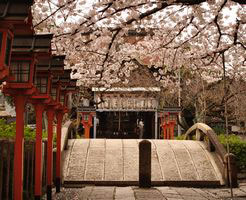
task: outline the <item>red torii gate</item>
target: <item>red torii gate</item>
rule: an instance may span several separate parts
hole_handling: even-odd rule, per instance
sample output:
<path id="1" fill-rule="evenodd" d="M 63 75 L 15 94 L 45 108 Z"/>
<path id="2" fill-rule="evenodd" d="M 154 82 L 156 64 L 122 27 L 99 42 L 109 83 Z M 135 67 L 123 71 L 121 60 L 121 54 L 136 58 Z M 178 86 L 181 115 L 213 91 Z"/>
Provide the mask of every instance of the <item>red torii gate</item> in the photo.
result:
<path id="1" fill-rule="evenodd" d="M 177 125 L 178 119 L 177 121 L 180 110 L 181 112 L 180 107 L 167 107 L 159 111 L 160 115 L 160 119 L 161 119 L 160 125 L 162 128 L 163 134 L 162 132 L 163 138 L 164 139 L 174 139 L 174 130 L 176 123 Z"/>

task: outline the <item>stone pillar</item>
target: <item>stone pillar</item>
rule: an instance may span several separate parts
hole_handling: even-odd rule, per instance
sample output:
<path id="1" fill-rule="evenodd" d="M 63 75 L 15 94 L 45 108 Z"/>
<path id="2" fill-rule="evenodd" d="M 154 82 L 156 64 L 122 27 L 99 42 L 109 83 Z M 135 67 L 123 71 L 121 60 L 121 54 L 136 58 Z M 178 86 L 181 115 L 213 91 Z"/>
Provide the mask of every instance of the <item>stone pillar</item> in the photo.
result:
<path id="1" fill-rule="evenodd" d="M 145 187 L 143 188 L 150 187 L 151 187 L 151 142 L 147 141 L 149 140 L 144 140 L 139 143 L 139 187 Z"/>

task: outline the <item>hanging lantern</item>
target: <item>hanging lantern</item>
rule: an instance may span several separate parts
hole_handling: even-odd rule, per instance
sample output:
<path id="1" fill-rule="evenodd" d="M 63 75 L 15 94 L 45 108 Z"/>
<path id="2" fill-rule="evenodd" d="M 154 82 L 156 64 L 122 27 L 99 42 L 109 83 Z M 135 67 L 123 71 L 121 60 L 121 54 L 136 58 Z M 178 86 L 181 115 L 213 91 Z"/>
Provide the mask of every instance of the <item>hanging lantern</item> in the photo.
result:
<path id="1" fill-rule="evenodd" d="M 9 80 L 9 82 L 14 83 L 24 83 L 33 84 L 36 70 L 37 57 L 41 54 L 48 54 L 50 51 L 51 40 L 53 36 L 52 34 L 47 34 L 49 35 L 43 35 L 23 36 L 19 36 L 14 38 L 12 48 L 12 53 L 10 65 L 10 72 L 11 76 Z M 26 85 L 28 88 L 30 85 L 29 86 Z"/>
<path id="2" fill-rule="evenodd" d="M 34 64 L 34 59 L 26 57 L 25 59 L 23 58 L 13 58 L 11 61 L 10 68 L 11 74 L 11 78 L 10 82 L 21 83 L 28 83 L 33 81 L 32 76 L 33 78 Z M 32 68 L 32 72 L 31 74 L 31 70 Z"/>
<path id="3" fill-rule="evenodd" d="M 9 75 L 9 69 L 11 53 L 12 45 L 13 36 L 12 32 L 9 31 L 9 29 L 4 29 L 0 27 L 0 82 L 6 80 L 8 75 Z"/>
<path id="4" fill-rule="evenodd" d="M 57 99 L 57 92 L 58 94 L 57 86 L 56 88 L 53 84 L 51 90 L 51 96 L 54 101 L 58 100 Z"/>
<path id="5" fill-rule="evenodd" d="M 7 68 L 8 67 L 10 63 L 11 49 L 13 37 L 12 31 L 11 33 L 8 29 L 1 29 L 0 27 L 0 68 L 6 67 L 4 68 Z"/>
<path id="6" fill-rule="evenodd" d="M 48 94 L 49 88 L 48 80 L 48 76 L 44 77 L 46 76 L 42 77 L 36 77 L 35 81 L 35 85 L 38 90 L 40 94 Z"/>
<path id="7" fill-rule="evenodd" d="M 64 107 L 65 105 L 65 100 L 66 94 L 65 96 L 65 91 L 63 90 L 60 95 L 60 102 Z"/>

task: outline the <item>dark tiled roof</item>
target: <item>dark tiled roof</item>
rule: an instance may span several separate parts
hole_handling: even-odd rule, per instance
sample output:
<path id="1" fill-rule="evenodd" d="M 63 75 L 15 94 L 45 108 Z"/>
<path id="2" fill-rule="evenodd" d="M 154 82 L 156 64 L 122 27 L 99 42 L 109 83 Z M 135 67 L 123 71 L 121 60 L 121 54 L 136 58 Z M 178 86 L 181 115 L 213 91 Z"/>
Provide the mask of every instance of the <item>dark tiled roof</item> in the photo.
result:
<path id="1" fill-rule="evenodd" d="M 64 69 L 64 62 L 65 56 L 52 56 L 51 58 L 45 57 L 47 58 L 42 58 L 38 59 L 38 62 L 36 66 L 38 71 L 45 71 L 50 70 L 52 72 L 63 71 Z"/>
<path id="2" fill-rule="evenodd" d="M 43 35 L 25 36 L 15 37 L 13 43 L 12 49 L 12 53 L 21 52 L 29 52 L 42 53 L 46 53 L 50 52 L 51 46 L 51 42 L 53 35 L 51 34 L 45 34 L 47 35 Z"/>
<path id="3" fill-rule="evenodd" d="M 64 69 L 64 65 L 65 65 L 64 63 L 65 55 L 60 55 L 62 56 L 53 56 L 51 62 L 51 68 L 49 68 L 53 71 L 59 71 Z"/>
<path id="4" fill-rule="evenodd" d="M 62 82 L 67 82 L 65 83 L 70 82 L 70 78 L 71 80 L 70 75 L 72 70 L 70 69 L 66 69 L 65 71 L 64 69 L 64 74 L 63 75 L 59 77 L 59 80 Z"/>
<path id="5" fill-rule="evenodd" d="M 71 81 L 70 79 L 70 83 L 69 86 L 76 87 L 76 85 L 77 79 L 73 79 Z"/>
<path id="6" fill-rule="evenodd" d="M 30 7 L 33 3 L 35 1 L 31 0 L 0 0 L 0 20 L 25 20 L 28 15 L 30 11 Z"/>

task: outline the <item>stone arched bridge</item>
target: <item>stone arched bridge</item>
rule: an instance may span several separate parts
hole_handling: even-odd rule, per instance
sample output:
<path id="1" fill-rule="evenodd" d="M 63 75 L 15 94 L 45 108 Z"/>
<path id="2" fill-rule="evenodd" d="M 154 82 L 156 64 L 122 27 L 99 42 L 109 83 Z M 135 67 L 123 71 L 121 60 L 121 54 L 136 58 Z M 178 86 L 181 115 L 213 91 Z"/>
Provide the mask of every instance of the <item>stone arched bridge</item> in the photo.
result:
<path id="1" fill-rule="evenodd" d="M 186 137 L 188 138 L 194 134 L 198 140 L 149 140 L 152 145 L 152 152 L 151 165 L 152 171 L 151 175 L 152 185 L 165 185 L 196 186 L 217 186 L 224 185 L 227 181 L 225 170 L 225 163 L 223 159 L 225 152 L 223 146 L 219 144 L 215 135 L 210 133 L 211 129 L 205 125 L 198 124 L 189 130 Z M 140 140 L 130 139 L 70 139 L 68 142 L 68 150 L 65 151 L 65 160 L 63 168 L 64 174 L 64 185 L 78 184 L 113 185 L 137 185 L 139 176 L 139 147 L 138 147 Z"/>

